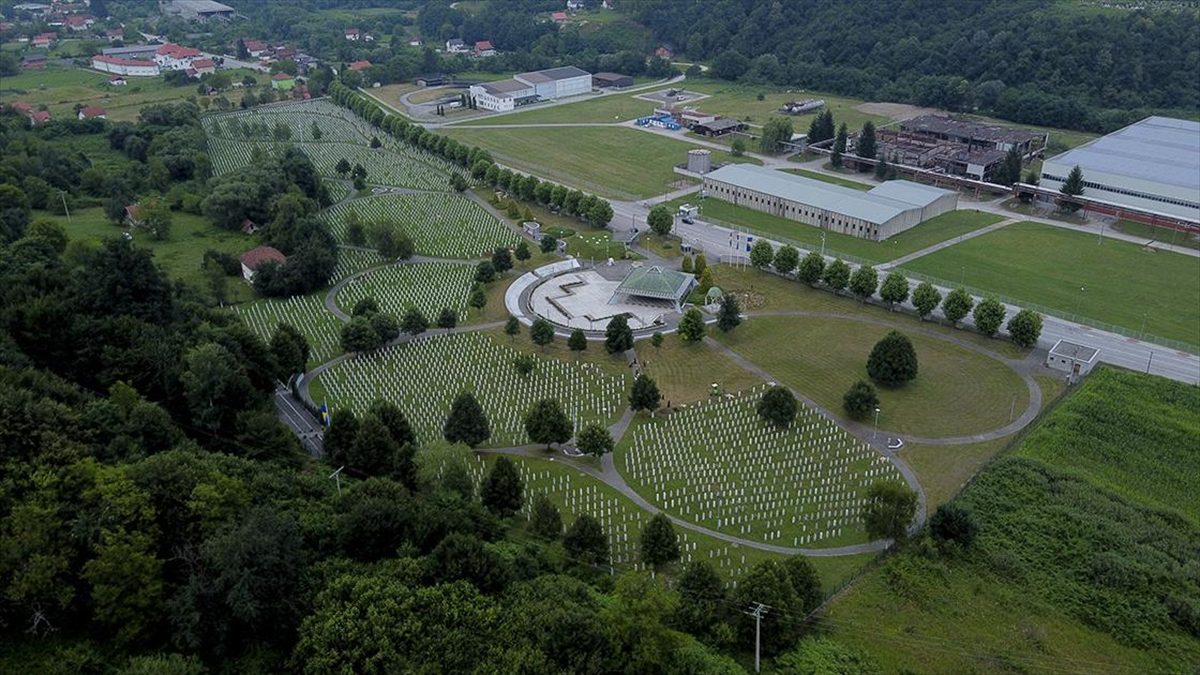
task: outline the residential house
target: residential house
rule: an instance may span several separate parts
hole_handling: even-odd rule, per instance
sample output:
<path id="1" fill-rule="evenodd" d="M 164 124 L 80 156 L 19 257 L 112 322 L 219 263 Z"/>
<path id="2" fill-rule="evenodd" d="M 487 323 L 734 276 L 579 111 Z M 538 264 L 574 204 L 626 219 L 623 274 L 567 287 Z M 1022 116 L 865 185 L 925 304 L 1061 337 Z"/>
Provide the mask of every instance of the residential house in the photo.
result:
<path id="1" fill-rule="evenodd" d="M 457 38 L 446 41 L 445 46 L 445 51 L 448 53 L 466 53 L 470 51 L 466 46 L 463 40 Z"/>
<path id="2" fill-rule="evenodd" d="M 125 77 L 120 75 L 114 74 L 109 77 L 108 84 L 111 86 L 123 86 L 127 85 L 127 81 Z"/>
<path id="3" fill-rule="evenodd" d="M 210 74 L 215 73 L 216 67 L 215 62 L 210 58 L 204 58 L 202 59 L 195 59 L 192 63 L 192 68 L 196 73 L 198 75 Z"/>
<path id="4" fill-rule="evenodd" d="M 567 13 L 562 11 L 560 11 L 551 13 L 551 18 L 555 23 L 562 24 L 566 23 L 569 19 Z"/>
<path id="5" fill-rule="evenodd" d="M 21 64 L 21 68 L 26 69 L 42 69 L 46 67 L 47 63 L 47 57 L 45 53 L 39 53 L 29 53 L 22 56 Z"/>
<path id="6" fill-rule="evenodd" d="M 139 217 L 140 207 L 136 204 L 125 206 L 125 213 L 124 224 L 129 227 L 138 227 L 143 223 Z"/>
<path id="7" fill-rule="evenodd" d="M 668 59 L 673 58 L 674 54 L 671 48 L 665 46 L 661 46 L 655 50 L 654 55 L 659 58 L 664 58 Z"/>
<path id="8" fill-rule="evenodd" d="M 114 29 L 110 29 L 105 31 L 105 37 L 109 42 L 113 42 L 124 39 L 123 28 L 116 28 Z"/>
<path id="9" fill-rule="evenodd" d="M 171 43 L 167 43 L 158 47 L 155 52 L 154 60 L 163 70 L 186 70 L 192 67 L 192 61 L 203 56 L 199 50 Z"/>
<path id="10" fill-rule="evenodd" d="M 350 63 L 348 66 L 348 70 L 355 72 L 362 72 L 372 67 L 372 63 L 368 60 L 361 60 Z"/>
<path id="11" fill-rule="evenodd" d="M 74 14 L 64 18 L 64 25 L 73 32 L 83 32 L 89 30 L 95 21 L 91 16 Z"/>
<path id="12" fill-rule="evenodd" d="M 31 45 L 36 48 L 41 48 L 48 47 L 57 41 L 57 34 L 52 32 L 38 34 L 31 39 Z"/>
<path id="13" fill-rule="evenodd" d="M 243 278 L 248 282 L 252 282 L 256 270 L 264 264 L 271 262 L 282 264 L 287 260 L 286 256 L 272 246 L 262 245 L 248 251 L 239 256 L 239 261 L 241 262 Z"/>
<path id="14" fill-rule="evenodd" d="M 345 39 L 349 41 L 359 41 L 362 35 L 358 28 L 346 28 L 344 35 Z"/>
<path id="15" fill-rule="evenodd" d="M 80 109 L 77 114 L 78 120 L 95 119 L 106 119 L 106 111 L 103 107 L 95 106 L 87 106 Z"/>
<path id="16" fill-rule="evenodd" d="M 486 40 L 484 41 L 477 41 L 474 46 L 474 56 L 478 58 L 490 57 L 495 55 L 496 51 L 491 42 Z"/>
<path id="17" fill-rule="evenodd" d="M 258 40 L 246 39 L 242 41 L 250 57 L 259 58 L 267 52 L 269 48 L 267 44 Z"/>
<path id="18" fill-rule="evenodd" d="M 294 76 L 281 72 L 272 76 L 271 85 L 272 89 L 282 91 L 289 91 L 295 87 L 296 83 Z"/>

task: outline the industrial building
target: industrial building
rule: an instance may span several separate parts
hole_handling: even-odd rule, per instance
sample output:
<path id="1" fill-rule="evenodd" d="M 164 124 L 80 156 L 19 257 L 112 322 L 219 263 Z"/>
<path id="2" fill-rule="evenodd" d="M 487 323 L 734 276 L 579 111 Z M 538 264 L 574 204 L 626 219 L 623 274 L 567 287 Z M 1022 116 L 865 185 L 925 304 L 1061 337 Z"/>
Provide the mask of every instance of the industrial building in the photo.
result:
<path id="1" fill-rule="evenodd" d="M 962 175 L 978 180 L 991 180 L 996 171 L 1001 167 L 1008 151 L 1015 146 L 1025 159 L 1042 150 L 1048 141 L 1048 133 L 937 115 L 925 115 L 901 122 L 897 128 L 881 128 L 877 130 L 878 155 L 895 164 L 938 170 L 953 175 Z"/>
<path id="2" fill-rule="evenodd" d="M 478 108 L 495 111 L 507 111 L 523 105 L 541 100 L 552 100 L 589 93 L 592 89 L 592 75 L 574 66 L 567 66 L 517 74 L 512 79 L 481 83 L 470 86 L 470 94 L 475 100 Z"/>
<path id="3" fill-rule="evenodd" d="M 1083 197 L 1154 214 L 1158 214 L 1200 223 L 1200 122 L 1153 116 L 1044 161 L 1039 187 L 1054 191 L 1059 190 L 1074 166 L 1080 166 L 1084 181 Z"/>
<path id="4" fill-rule="evenodd" d="M 224 20 L 233 19 L 235 12 L 234 8 L 212 0 L 170 0 L 160 4 L 163 14 L 178 16 L 186 20 L 206 22 L 213 19 Z"/>
<path id="5" fill-rule="evenodd" d="M 96 70 L 126 77 L 155 77 L 161 74 L 160 67 L 154 61 L 124 58 L 115 56 L 96 55 L 91 58 L 91 67 Z"/>
<path id="6" fill-rule="evenodd" d="M 602 89 L 606 88 L 615 89 L 619 89 L 633 86 L 634 80 L 631 76 L 608 72 L 601 72 L 592 75 L 592 82 L 594 87 Z"/>
<path id="7" fill-rule="evenodd" d="M 958 193 L 904 180 L 889 181 L 868 191 L 862 191 L 753 165 L 731 163 L 707 174 L 702 179 L 706 196 L 835 232 L 877 241 L 888 238 L 957 207 Z"/>

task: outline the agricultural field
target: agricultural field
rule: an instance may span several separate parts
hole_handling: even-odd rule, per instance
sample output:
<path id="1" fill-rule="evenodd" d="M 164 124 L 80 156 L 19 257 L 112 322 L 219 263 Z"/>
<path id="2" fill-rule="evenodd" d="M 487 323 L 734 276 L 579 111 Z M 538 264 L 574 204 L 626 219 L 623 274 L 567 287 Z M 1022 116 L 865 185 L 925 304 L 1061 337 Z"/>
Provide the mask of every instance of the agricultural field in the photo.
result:
<path id="1" fill-rule="evenodd" d="M 300 331 L 308 340 L 310 347 L 309 367 L 315 366 L 329 360 L 341 352 L 340 341 L 342 322 L 325 308 L 323 292 L 285 298 L 265 298 L 233 307 L 235 313 L 262 339 L 269 341 L 280 323 L 288 323 Z"/>
<path id="2" fill-rule="evenodd" d="M 477 204 L 458 194 L 442 193 L 420 193 L 416 194 L 393 194 L 368 197 L 341 202 L 323 213 L 339 240 L 345 241 L 345 219 L 352 209 L 366 223 L 385 221 L 393 223 L 414 241 L 417 252 L 424 255 L 447 258 L 476 258 L 489 253 L 498 246 L 516 246 L 520 236 Z"/>
<path id="3" fill-rule="evenodd" d="M 136 121 L 141 108 L 151 104 L 182 101 L 197 98 L 195 85 L 169 86 L 161 77 L 147 78 L 131 78 L 128 85 L 115 87 L 107 85 L 109 74 L 77 67 L 52 65 L 43 70 L 25 71 L 15 76 L 5 77 L 0 84 L 0 102 L 25 101 L 34 106 L 46 105 L 54 118 L 73 116 L 75 103 L 105 107 L 109 121 Z M 237 82 L 249 74 L 261 77 L 261 73 L 243 69 L 227 69 L 227 73 Z"/>
<path id="4" fill-rule="evenodd" d="M 1194 608 L 1200 604 L 1200 582 L 1192 571 L 1200 535 L 1194 506 L 1196 420 L 1200 407 L 1194 387 L 1138 374 L 1098 369 L 1030 432 L 1014 456 L 999 459 L 979 474 L 955 502 L 972 513 L 979 533 L 969 554 L 940 554 L 931 548 L 913 547 L 868 573 L 852 590 L 835 600 L 822 624 L 833 639 L 869 652 L 885 671 L 960 672 L 1179 672 L 1182 665 L 1200 662 Z M 1160 493 L 1161 465 L 1179 469 Z M 1131 412 L 1130 401 L 1143 403 L 1155 399 L 1144 417 Z"/>
<path id="5" fill-rule="evenodd" d="M 1029 390 L 1016 372 L 1002 362 L 922 332 L 900 328 L 913 342 L 920 365 L 917 379 L 897 389 L 879 388 L 879 429 L 931 438 L 974 434 L 1002 427 L 1028 406 Z M 729 334 L 716 334 L 717 339 L 826 409 L 841 415 L 843 395 L 856 380 L 868 380 L 865 363 L 875 343 L 891 330 L 890 326 L 838 318 L 814 317 L 754 317 Z M 781 336 L 788 336 L 786 349 L 781 349 Z"/>
<path id="6" fill-rule="evenodd" d="M 899 472 L 877 452 L 810 408 L 802 407 L 796 421 L 786 430 L 777 430 L 763 422 L 754 411 L 766 384 L 753 389 L 685 407 L 661 419 L 649 421 L 631 429 L 629 440 L 624 440 L 617 461 L 628 481 L 642 496 L 676 516 L 727 533 L 772 544 L 796 547 L 827 547 L 866 542 L 860 519 L 867 489 L 874 480 L 901 479 Z"/>
<path id="7" fill-rule="evenodd" d="M 503 338 L 489 333 L 466 333 L 443 336 L 422 337 L 404 345 L 395 345 L 339 363 L 320 376 L 318 383 L 333 408 L 348 407 L 360 413 L 377 397 L 392 401 L 407 413 L 421 443 L 439 438 L 453 398 L 462 390 L 474 391 L 491 422 L 492 434 L 488 447 L 518 446 L 529 443 L 523 425 L 523 415 L 535 401 L 545 398 L 557 398 L 577 427 L 592 421 L 610 425 L 626 407 L 625 397 L 630 381 L 626 374 L 610 372 L 588 361 L 573 362 L 537 357 L 535 368 L 527 377 L 518 374 L 512 362 L 519 352 Z"/>
<path id="8" fill-rule="evenodd" d="M 685 163 L 687 151 L 697 146 L 657 134 L 621 127 L 478 129 L 457 125 L 442 130 L 445 134 L 462 142 L 487 149 L 499 163 L 611 199 L 632 200 L 669 192 L 682 177 L 673 171 L 674 165 Z M 758 162 L 748 157 L 734 158 L 726 153 L 713 151 L 713 162 Z"/>
<path id="9" fill-rule="evenodd" d="M 444 307 L 457 310 L 460 322 L 469 318 L 467 299 L 474 279 L 475 269 L 473 265 L 468 265 L 438 262 L 402 264 L 377 269 L 357 277 L 345 285 L 336 297 L 337 305 L 349 314 L 357 302 L 365 298 L 372 298 L 378 303 L 380 310 L 400 316 L 408 309 L 417 307 L 432 323 Z"/>
<path id="10" fill-rule="evenodd" d="M 831 231 L 716 199 L 708 198 L 698 202 L 700 209 L 699 218 L 705 221 L 749 228 L 769 237 L 792 242 L 795 246 L 820 250 L 823 233 L 826 253 L 842 254 L 877 263 L 886 262 L 936 244 L 968 233 L 1003 220 L 1003 216 L 979 211 L 962 209 L 945 213 L 881 242 L 877 242 Z M 694 194 L 666 202 L 673 210 L 683 203 L 697 203 Z"/>
<path id="11" fill-rule="evenodd" d="M 1095 236 L 1035 222 L 1019 222 L 909 262 L 904 268 L 940 279 L 964 280 L 967 286 L 1013 298 L 1019 303 L 1040 305 L 1068 317 L 1076 316 L 1118 326 L 1138 334 L 1144 327 L 1145 333 L 1200 346 L 1200 265 L 1196 258 L 1174 253 L 1150 250 L 1129 242 Z"/>

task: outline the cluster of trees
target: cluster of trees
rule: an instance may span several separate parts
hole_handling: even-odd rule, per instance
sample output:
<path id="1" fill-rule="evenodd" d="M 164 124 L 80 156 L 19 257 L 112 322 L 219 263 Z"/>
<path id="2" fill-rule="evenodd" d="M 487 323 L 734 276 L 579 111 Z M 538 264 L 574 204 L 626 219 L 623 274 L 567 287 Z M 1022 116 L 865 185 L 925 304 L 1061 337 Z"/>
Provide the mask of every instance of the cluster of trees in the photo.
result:
<path id="1" fill-rule="evenodd" d="M 525 201 L 537 203 L 555 212 L 574 216 L 596 227 L 605 227 L 610 223 L 614 214 L 610 203 L 605 199 L 547 181 L 541 180 L 532 175 L 523 175 L 493 163 L 484 167 L 478 164 L 472 168 L 472 176 L 484 183 Z M 515 213 L 510 203 L 509 216 L 515 218 L 519 212 Z"/>
<path id="2" fill-rule="evenodd" d="M 352 309 L 351 319 L 341 327 L 340 343 L 343 350 L 347 352 L 360 353 L 372 351 L 384 346 L 399 336 L 402 329 L 402 321 L 393 314 L 381 311 L 373 297 L 367 297 L 358 301 Z M 427 321 L 419 310 L 412 308 L 404 314 L 403 329 L 413 335 L 423 332 L 427 327 Z"/>
<path id="3" fill-rule="evenodd" d="M 1031 309 L 1022 309 L 1010 316 L 1006 325 L 1007 308 L 997 299 L 989 296 L 977 304 L 966 288 L 956 288 L 945 296 L 931 283 L 926 280 L 912 290 L 908 279 L 900 270 L 892 270 L 880 284 L 878 273 L 873 266 L 864 264 L 852 271 L 848 263 L 840 259 L 828 263 L 818 251 L 812 251 L 801 259 L 798 250 L 787 244 L 775 250 L 768 241 L 759 239 L 751 249 L 750 264 L 763 269 L 771 268 L 776 272 L 814 286 L 820 284 L 837 294 L 847 290 L 863 303 L 876 295 L 893 309 L 909 300 L 918 314 L 924 320 L 940 305 L 945 318 L 955 327 L 970 314 L 977 330 L 988 337 L 995 336 L 1003 324 L 1014 344 L 1028 348 L 1036 345 L 1042 329 L 1042 316 Z"/>
<path id="4" fill-rule="evenodd" d="M 1195 13 L 1152 10 L 1090 12 L 1068 5 L 1047 6 L 1035 0 L 974 2 L 947 7 L 935 0 L 923 0 L 901 6 L 864 0 L 838 3 L 780 3 L 767 0 L 696 0 L 687 11 L 677 11 L 671 0 L 649 0 L 617 6 L 651 30 L 658 40 L 675 46 L 693 60 L 711 60 L 715 77 L 744 82 L 806 87 L 874 100 L 902 101 L 960 111 L 982 110 L 1017 122 L 1107 132 L 1148 115 L 1148 109 L 1195 109 L 1200 103 L 1192 75 L 1200 65 L 1200 22 Z"/>

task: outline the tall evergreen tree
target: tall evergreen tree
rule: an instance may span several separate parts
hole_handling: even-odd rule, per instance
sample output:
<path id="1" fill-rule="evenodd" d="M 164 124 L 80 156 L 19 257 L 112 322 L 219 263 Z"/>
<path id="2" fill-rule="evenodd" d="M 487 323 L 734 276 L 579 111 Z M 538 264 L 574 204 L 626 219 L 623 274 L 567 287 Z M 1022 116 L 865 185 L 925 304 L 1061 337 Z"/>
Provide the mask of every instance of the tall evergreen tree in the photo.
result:
<path id="1" fill-rule="evenodd" d="M 563 526 L 560 511 L 546 495 L 539 493 L 533 501 L 529 524 L 530 531 L 536 536 L 550 540 L 557 540 L 563 535 Z"/>
<path id="2" fill-rule="evenodd" d="M 605 346 L 608 353 L 613 354 L 624 352 L 632 348 L 634 342 L 632 330 L 629 326 L 627 316 L 623 314 L 619 314 L 611 318 L 605 330 Z"/>
<path id="3" fill-rule="evenodd" d="M 742 322 L 740 307 L 736 297 L 732 294 L 725 294 L 721 300 L 718 312 L 717 325 L 722 332 L 730 332 Z"/>
<path id="4" fill-rule="evenodd" d="M 643 527 L 640 545 L 640 557 L 642 562 L 657 571 L 666 565 L 680 559 L 680 551 L 678 543 L 678 539 L 671 522 L 664 514 L 658 513 Z"/>
<path id="5" fill-rule="evenodd" d="M 461 442 L 472 448 L 490 438 L 490 423 L 480 404 L 471 392 L 461 392 L 455 398 L 443 429 L 443 436 L 450 443 Z"/>
<path id="6" fill-rule="evenodd" d="M 523 503 L 524 484 L 513 462 L 507 457 L 499 456 L 481 485 L 480 494 L 481 504 L 490 511 L 501 517 L 510 517 L 520 509 Z"/>

